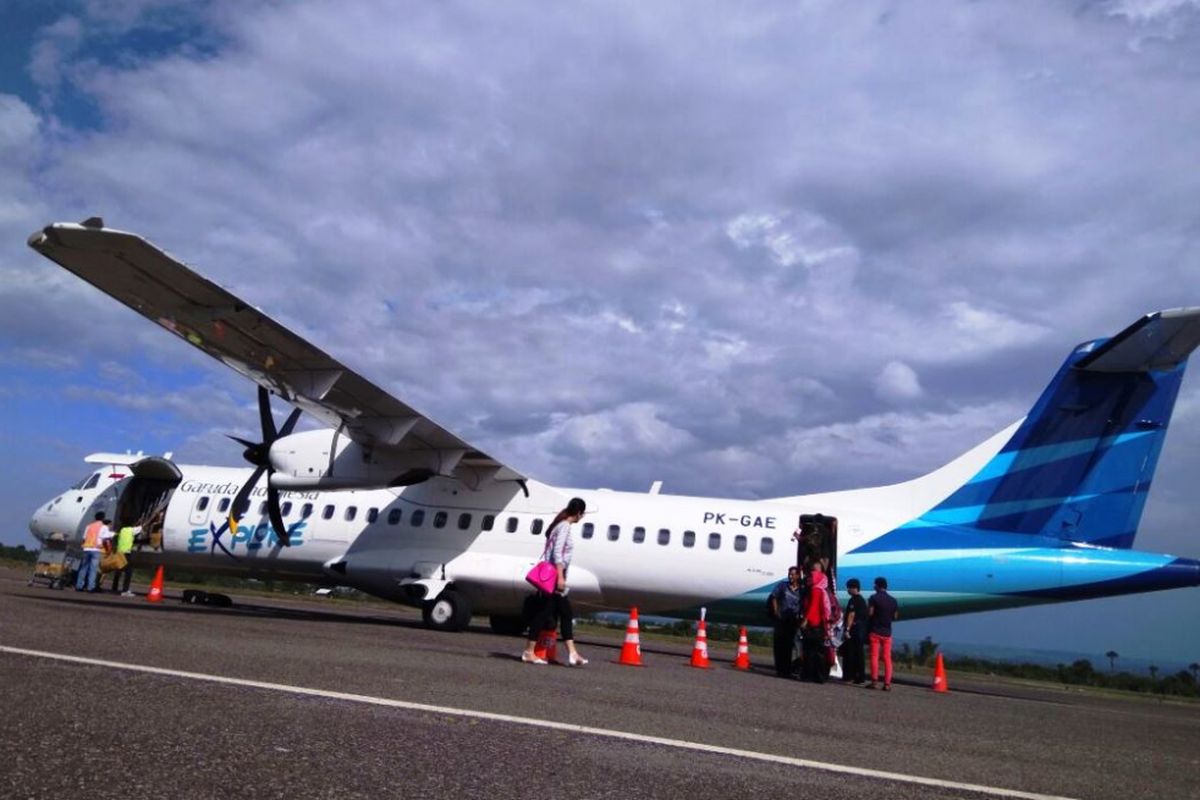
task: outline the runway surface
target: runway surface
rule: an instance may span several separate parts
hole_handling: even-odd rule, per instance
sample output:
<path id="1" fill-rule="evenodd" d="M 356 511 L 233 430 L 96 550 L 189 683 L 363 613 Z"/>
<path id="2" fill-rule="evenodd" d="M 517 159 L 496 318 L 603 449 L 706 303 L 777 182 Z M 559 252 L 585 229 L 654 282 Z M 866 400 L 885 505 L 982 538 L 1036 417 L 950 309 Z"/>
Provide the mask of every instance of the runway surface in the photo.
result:
<path id="1" fill-rule="evenodd" d="M 6 712 L 0 734 L 0 793 L 5 797 L 312 797 L 316 798 L 561 796 L 570 798 L 815 796 L 820 798 L 1062 796 L 1066 797 L 1200 797 L 1200 706 L 1105 698 L 1077 691 L 1018 687 L 950 676 L 952 693 L 934 696 L 925 685 L 899 685 L 889 694 L 838 685 L 811 686 L 777 679 L 761 664 L 749 675 L 728 669 L 732 645 L 713 646 L 714 670 L 689 669 L 684 648 L 646 646 L 644 669 L 617 666 L 616 640 L 580 638 L 591 665 L 581 669 L 524 666 L 516 658 L 522 642 L 478 630 L 458 635 L 426 631 L 409 609 L 237 597 L 233 610 L 182 606 L 169 585 L 166 603 L 25 587 L 26 573 L 0 569 L 0 697 Z"/>

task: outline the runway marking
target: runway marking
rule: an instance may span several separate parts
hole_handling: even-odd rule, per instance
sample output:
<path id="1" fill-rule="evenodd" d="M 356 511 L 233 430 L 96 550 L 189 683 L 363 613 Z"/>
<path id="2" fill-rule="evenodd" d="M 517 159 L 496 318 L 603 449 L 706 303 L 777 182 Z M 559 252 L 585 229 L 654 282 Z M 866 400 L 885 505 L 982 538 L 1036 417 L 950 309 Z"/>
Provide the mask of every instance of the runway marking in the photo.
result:
<path id="1" fill-rule="evenodd" d="M 1024 800 L 1071 800 L 1070 798 L 856 767 L 630 732 L 481 711 L 296 686 L 97 659 L 0 645 L 0 652 L 59 661 L 235 686 L 445 715 L 509 723 L 526 726 L 595 736 L 739 758 L 815 770 L 1008 798 L 1020 798 Z"/>

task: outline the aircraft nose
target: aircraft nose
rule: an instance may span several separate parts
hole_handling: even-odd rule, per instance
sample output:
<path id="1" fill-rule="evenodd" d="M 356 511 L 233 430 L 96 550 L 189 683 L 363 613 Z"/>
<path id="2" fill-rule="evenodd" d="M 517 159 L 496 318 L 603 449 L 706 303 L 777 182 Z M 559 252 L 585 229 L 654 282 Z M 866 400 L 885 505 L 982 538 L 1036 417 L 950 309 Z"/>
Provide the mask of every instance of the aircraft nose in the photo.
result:
<path id="1" fill-rule="evenodd" d="M 50 509 L 54 501 L 49 504 L 44 504 L 34 511 L 29 522 L 29 529 L 33 536 L 40 542 L 45 542 L 47 538 L 52 532 L 53 525 L 50 519 L 51 514 Z"/>

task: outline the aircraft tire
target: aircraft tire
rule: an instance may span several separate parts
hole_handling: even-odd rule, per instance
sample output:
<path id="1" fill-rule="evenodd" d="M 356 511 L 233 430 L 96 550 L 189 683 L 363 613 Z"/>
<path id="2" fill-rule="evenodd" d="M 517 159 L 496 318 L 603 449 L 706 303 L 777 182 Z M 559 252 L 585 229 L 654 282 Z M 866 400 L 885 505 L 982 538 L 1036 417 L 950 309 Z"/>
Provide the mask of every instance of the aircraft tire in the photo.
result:
<path id="1" fill-rule="evenodd" d="M 498 635 L 509 636 L 519 636 L 523 635 L 527 626 L 524 618 L 518 615 L 492 615 L 489 619 L 489 624 L 492 631 Z"/>
<path id="2" fill-rule="evenodd" d="M 195 605 L 202 605 L 206 603 L 208 593 L 202 590 L 184 590 L 180 601 L 184 604 Z"/>
<path id="3" fill-rule="evenodd" d="M 471 612 L 469 600 L 458 592 L 452 589 L 446 589 L 434 600 L 423 605 L 423 620 L 427 626 L 435 630 L 453 632 L 464 630 L 470 622 Z"/>

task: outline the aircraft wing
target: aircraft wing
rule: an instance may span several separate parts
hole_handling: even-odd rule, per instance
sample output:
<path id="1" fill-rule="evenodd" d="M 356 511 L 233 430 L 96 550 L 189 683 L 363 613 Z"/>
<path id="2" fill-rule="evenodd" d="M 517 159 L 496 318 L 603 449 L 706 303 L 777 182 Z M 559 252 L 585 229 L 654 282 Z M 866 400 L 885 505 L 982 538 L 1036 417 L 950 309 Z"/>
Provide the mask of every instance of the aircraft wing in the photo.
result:
<path id="1" fill-rule="evenodd" d="M 57 223 L 30 236 L 28 244 L 38 252 L 263 387 L 366 447 L 410 451 L 467 452 L 458 463 L 501 480 L 521 481 L 526 477 L 473 447 L 264 314 L 137 235 L 107 228 L 97 217 L 80 224 Z"/>

